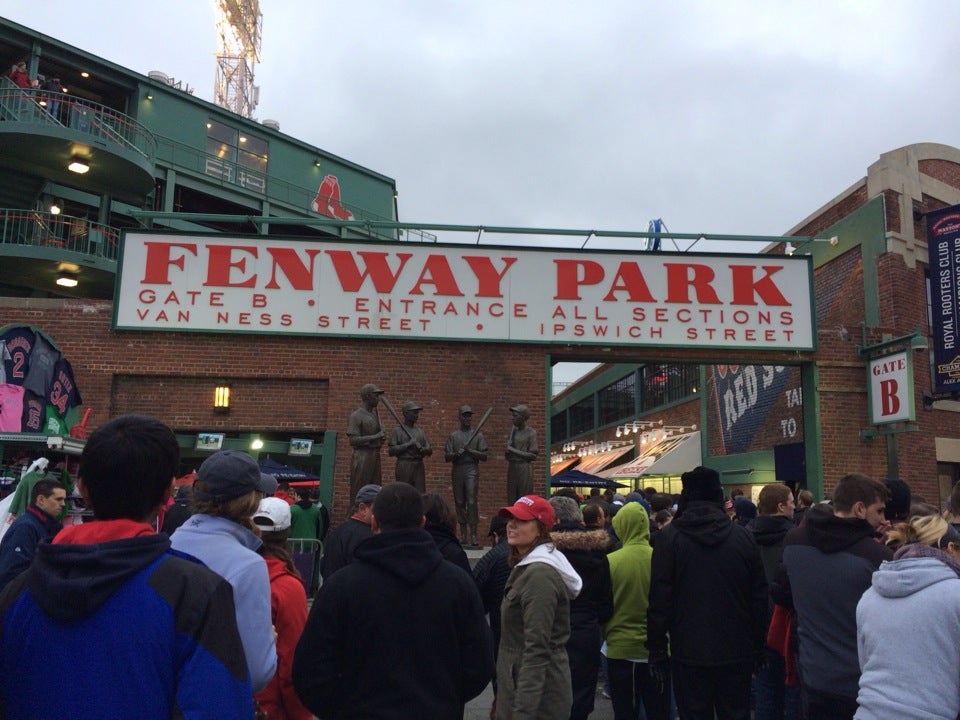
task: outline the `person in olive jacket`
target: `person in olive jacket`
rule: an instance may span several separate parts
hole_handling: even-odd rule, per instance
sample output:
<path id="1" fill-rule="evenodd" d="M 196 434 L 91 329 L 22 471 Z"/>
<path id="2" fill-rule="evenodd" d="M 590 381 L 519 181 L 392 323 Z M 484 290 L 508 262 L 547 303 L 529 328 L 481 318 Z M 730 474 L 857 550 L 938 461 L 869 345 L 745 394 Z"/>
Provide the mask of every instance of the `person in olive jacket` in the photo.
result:
<path id="1" fill-rule="evenodd" d="M 501 639 L 497 665 L 496 720 L 537 720 L 569 717 L 572 701 L 570 670 L 565 645 L 570 635 L 570 601 L 578 595 L 582 586 L 581 579 L 565 556 L 554 548 L 549 535 L 555 521 L 555 513 L 549 502 L 542 497 L 527 495 L 518 499 L 512 507 L 501 508 L 498 514 L 507 518 L 507 541 L 512 549 L 508 561 L 513 567 L 506 586 L 501 611 Z"/>

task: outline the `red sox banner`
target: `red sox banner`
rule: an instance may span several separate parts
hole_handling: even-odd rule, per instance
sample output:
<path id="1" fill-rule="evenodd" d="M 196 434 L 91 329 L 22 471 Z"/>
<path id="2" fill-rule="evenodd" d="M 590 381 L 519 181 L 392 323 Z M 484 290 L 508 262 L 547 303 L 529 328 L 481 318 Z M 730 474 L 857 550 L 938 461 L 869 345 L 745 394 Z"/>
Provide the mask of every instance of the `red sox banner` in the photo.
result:
<path id="1" fill-rule="evenodd" d="M 122 245 L 114 317 L 115 329 L 259 333 L 475 341 L 717 347 L 729 348 L 814 350 L 815 343 L 811 258 L 776 255 L 705 255 L 689 253 L 582 251 L 444 244 L 378 243 L 340 241 L 314 242 L 292 239 L 127 232 Z"/>

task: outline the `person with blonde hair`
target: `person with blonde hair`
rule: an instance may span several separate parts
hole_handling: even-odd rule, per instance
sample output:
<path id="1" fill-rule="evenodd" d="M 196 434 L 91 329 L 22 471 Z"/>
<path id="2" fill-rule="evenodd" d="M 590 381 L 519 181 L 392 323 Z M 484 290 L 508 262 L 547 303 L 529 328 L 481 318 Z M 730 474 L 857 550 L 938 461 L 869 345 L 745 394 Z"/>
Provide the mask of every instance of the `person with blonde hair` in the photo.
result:
<path id="1" fill-rule="evenodd" d="M 873 573 L 871 585 L 861 597 L 856 609 L 857 643 L 860 672 L 855 720 L 935 720 L 955 720 L 960 712 L 960 613 L 960 534 L 939 515 L 915 517 L 894 527 L 889 534 L 904 542 L 891 561 L 886 561 Z M 891 618 L 909 618 L 910 627 L 922 631 L 912 633 L 908 643 L 890 642 Z"/>

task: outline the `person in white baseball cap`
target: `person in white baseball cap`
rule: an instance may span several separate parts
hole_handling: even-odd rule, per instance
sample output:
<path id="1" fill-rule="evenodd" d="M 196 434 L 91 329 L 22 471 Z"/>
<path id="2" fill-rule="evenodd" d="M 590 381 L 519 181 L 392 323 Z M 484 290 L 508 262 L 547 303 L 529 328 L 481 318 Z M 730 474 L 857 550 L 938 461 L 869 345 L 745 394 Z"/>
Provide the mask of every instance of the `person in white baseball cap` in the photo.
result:
<path id="1" fill-rule="evenodd" d="M 283 499 L 275 497 L 263 498 L 251 519 L 261 531 L 262 544 L 260 551 L 266 561 L 270 582 L 272 621 L 276 632 L 277 660 L 277 672 L 266 688 L 255 694 L 260 710 L 270 718 L 286 720 L 312 720 L 313 714 L 303 706 L 293 688 L 291 672 L 295 648 L 302 633 L 308 614 L 306 593 L 302 578 L 295 566 L 288 543 L 291 525 L 290 505 Z"/>
<path id="2" fill-rule="evenodd" d="M 261 530 L 261 537 L 265 540 L 265 533 L 274 534 L 290 528 L 292 523 L 292 516 L 289 505 L 285 500 L 275 497 L 266 497 L 261 500 L 258 508 L 253 517 L 253 521 Z"/>

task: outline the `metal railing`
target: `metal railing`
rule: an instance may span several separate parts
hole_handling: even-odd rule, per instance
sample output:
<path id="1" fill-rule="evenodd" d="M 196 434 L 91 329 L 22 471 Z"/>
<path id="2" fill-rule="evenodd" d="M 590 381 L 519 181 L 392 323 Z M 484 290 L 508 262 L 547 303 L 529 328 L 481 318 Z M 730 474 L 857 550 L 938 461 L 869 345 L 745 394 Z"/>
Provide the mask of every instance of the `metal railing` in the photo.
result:
<path id="1" fill-rule="evenodd" d="M 269 178 L 264 174 L 233 161 L 216 156 L 161 135 L 158 139 L 157 159 L 161 162 L 168 163 L 179 171 L 184 170 L 215 179 L 222 186 L 232 186 L 239 187 L 269 198 L 273 202 L 283 203 L 291 207 L 310 210 L 313 202 L 317 197 L 319 191 L 274 178 Z M 351 214 L 354 220 L 372 222 L 389 222 L 390 218 L 384 217 L 353 204 L 340 201 L 340 205 Z M 398 233 L 413 242 L 436 242 L 436 235 L 416 229 L 407 229 Z M 368 231 L 375 238 L 391 240 L 397 238 L 398 232 L 394 230 L 374 227 Z"/>
<path id="2" fill-rule="evenodd" d="M 120 235 L 119 229 L 82 218 L 23 209 L 0 209 L 0 245 L 14 245 L 53 249 L 63 249 L 115 262 L 118 258 Z"/>
<path id="3" fill-rule="evenodd" d="M 5 77 L 0 82 L 0 120 L 47 127 L 62 127 L 135 152 L 152 162 L 156 152 L 156 143 L 152 134 L 142 125 L 132 118 L 111 108 L 64 93 L 35 89 L 24 89 L 16 86 Z"/>

